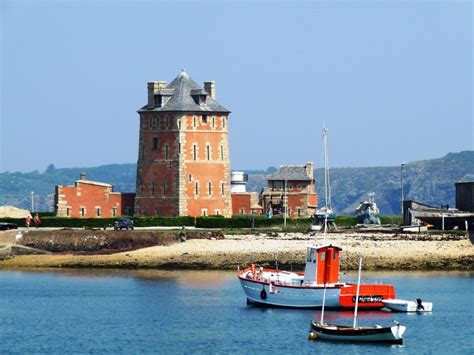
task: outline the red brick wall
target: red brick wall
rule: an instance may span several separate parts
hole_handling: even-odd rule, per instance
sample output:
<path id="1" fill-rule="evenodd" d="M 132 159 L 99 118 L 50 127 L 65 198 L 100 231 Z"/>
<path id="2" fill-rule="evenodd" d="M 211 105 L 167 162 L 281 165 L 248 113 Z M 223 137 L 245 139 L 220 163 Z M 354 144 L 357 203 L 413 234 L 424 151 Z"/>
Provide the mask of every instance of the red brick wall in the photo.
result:
<path id="1" fill-rule="evenodd" d="M 230 172 L 226 124 L 223 121 L 228 119 L 225 115 L 208 113 L 206 123 L 203 119 L 202 114 L 182 114 L 147 112 L 141 112 L 140 117 L 140 136 L 139 157 L 137 167 L 137 185 L 135 205 L 135 215 L 155 215 L 172 216 L 181 215 L 198 216 L 203 214 L 212 215 L 218 214 L 226 216 L 231 216 L 230 179 Z M 153 150 L 153 138 L 158 138 L 158 149 Z M 166 160 L 165 145 L 169 146 Z M 196 146 L 196 159 L 194 159 L 194 146 Z M 163 194 L 163 182 L 167 187 Z M 196 194 L 196 182 L 199 186 Z M 209 194 L 209 183 L 211 183 L 211 190 Z M 206 147 L 209 146 L 209 156 Z M 168 116 L 168 125 L 165 124 Z M 223 154 L 220 153 L 223 146 Z M 224 191 L 221 190 L 224 183 Z"/>
<path id="2" fill-rule="evenodd" d="M 114 208 L 116 216 L 124 215 L 126 212 L 133 213 L 134 197 L 135 194 L 131 193 L 121 194 L 123 193 L 113 192 L 111 186 L 106 186 L 83 182 L 77 182 L 75 186 L 57 186 L 55 200 L 57 203 L 57 216 L 63 217 L 82 218 L 107 218 L 114 217 Z"/>
<path id="3" fill-rule="evenodd" d="M 250 193 L 233 193 L 231 194 L 232 200 L 232 214 L 234 215 L 245 214 L 251 214 L 251 197 Z"/>

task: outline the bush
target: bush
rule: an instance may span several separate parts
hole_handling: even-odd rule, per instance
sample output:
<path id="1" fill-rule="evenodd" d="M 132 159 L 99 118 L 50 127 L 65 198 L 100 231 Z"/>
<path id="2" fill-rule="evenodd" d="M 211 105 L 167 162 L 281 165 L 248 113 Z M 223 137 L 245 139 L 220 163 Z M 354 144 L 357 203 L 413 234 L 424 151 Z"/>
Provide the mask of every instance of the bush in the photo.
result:
<path id="1" fill-rule="evenodd" d="M 278 226 L 283 226 L 284 222 L 283 218 L 279 217 L 270 219 L 264 216 L 236 215 L 230 218 L 226 218 L 210 216 L 200 217 L 196 217 L 196 227 L 201 228 L 223 228 L 227 229 L 236 228 L 252 228 L 252 218 L 253 220 L 253 228 L 260 228 Z M 287 226 L 310 226 L 311 220 L 307 218 L 287 218 Z"/>
<path id="2" fill-rule="evenodd" d="M 381 224 L 387 224 L 402 225 L 402 216 L 400 215 L 386 215 L 384 216 L 380 216 Z"/>
<path id="3" fill-rule="evenodd" d="M 53 217 L 40 217 L 42 222 L 39 227 L 49 227 L 72 228 L 102 228 L 106 226 L 112 226 L 118 218 L 75 218 Z M 194 217 L 138 217 L 136 218 L 130 218 L 134 221 L 134 225 L 138 227 L 159 226 L 194 226 Z M 14 223 L 21 227 L 26 226 L 25 218 L 20 218 L 16 219 L 12 218 L 1 218 L 0 222 L 5 222 Z M 33 220 L 29 227 L 35 227 Z"/>
<path id="4" fill-rule="evenodd" d="M 342 227 L 349 227 L 353 226 L 357 224 L 357 217 L 353 216 L 349 216 L 339 215 L 341 216 L 337 216 L 335 220 L 336 225 Z"/>

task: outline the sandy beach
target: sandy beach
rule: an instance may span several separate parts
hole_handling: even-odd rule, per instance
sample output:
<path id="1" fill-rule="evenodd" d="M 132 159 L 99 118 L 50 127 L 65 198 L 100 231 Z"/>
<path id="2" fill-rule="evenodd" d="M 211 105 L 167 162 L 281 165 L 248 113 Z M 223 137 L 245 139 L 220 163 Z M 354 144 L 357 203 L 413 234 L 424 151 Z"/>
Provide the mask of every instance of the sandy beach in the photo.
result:
<path id="1" fill-rule="evenodd" d="M 107 255 L 79 255 L 65 254 L 43 255 L 19 255 L 0 261 L 0 268 L 41 267 L 102 268 L 146 268 L 169 269 L 235 269 L 253 262 L 268 266 L 275 266 L 275 258 L 280 267 L 292 267 L 300 270 L 304 264 L 306 246 L 311 243 L 331 243 L 342 247 L 341 262 L 341 270 L 352 270 L 356 268 L 356 260 L 359 255 L 363 256 L 365 270 L 474 270 L 474 248 L 467 234 L 428 234 L 346 233 L 328 234 L 326 238 L 302 233 L 262 233 L 254 234 L 225 235 L 225 239 L 189 239 L 185 242 L 151 247 Z"/>

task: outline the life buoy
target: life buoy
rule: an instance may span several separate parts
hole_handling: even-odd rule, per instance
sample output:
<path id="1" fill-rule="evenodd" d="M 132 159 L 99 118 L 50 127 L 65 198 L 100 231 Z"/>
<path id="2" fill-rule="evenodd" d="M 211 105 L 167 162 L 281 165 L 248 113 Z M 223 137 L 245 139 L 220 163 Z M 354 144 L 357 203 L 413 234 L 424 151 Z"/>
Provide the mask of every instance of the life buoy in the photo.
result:
<path id="1" fill-rule="evenodd" d="M 262 289 L 260 293 L 260 295 L 261 299 L 265 300 L 267 297 L 267 295 L 265 289 Z"/>

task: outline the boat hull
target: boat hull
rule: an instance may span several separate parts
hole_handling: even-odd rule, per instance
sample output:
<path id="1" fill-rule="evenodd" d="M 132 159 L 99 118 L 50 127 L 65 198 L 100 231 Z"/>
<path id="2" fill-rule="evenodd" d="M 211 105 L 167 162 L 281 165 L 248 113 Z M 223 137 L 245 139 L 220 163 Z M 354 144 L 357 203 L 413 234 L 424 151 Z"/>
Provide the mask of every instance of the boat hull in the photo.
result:
<path id="1" fill-rule="evenodd" d="M 370 342 L 394 344 L 403 344 L 403 339 L 402 337 L 407 327 L 399 324 L 391 327 L 359 327 L 355 328 L 335 325 L 322 325 L 312 320 L 310 329 L 309 338 L 312 340 L 318 340 L 316 339 L 333 341 L 354 342 Z"/>
<path id="2" fill-rule="evenodd" d="M 243 277 L 245 271 L 239 275 L 239 280 L 249 302 L 254 304 L 268 306 L 299 308 L 322 308 L 324 289 L 322 285 L 314 287 L 291 285 L 281 285 Z M 355 305 L 356 285 L 342 283 L 330 287 L 326 287 L 325 307 L 336 309 L 353 309 Z M 384 307 L 382 300 L 394 297 L 395 293 L 394 289 L 392 285 L 361 285 L 359 297 L 359 308 L 379 309 Z"/>
<path id="3" fill-rule="evenodd" d="M 415 301 L 409 301 L 394 299 L 382 300 L 384 306 L 395 312 L 418 312 L 416 313 L 431 312 L 432 310 L 432 302 L 422 302 L 423 307 L 419 307 Z"/>

